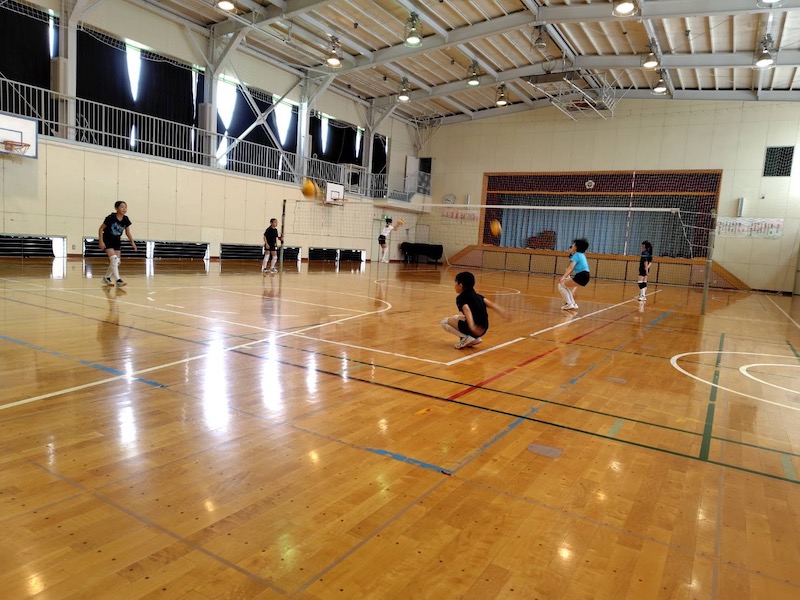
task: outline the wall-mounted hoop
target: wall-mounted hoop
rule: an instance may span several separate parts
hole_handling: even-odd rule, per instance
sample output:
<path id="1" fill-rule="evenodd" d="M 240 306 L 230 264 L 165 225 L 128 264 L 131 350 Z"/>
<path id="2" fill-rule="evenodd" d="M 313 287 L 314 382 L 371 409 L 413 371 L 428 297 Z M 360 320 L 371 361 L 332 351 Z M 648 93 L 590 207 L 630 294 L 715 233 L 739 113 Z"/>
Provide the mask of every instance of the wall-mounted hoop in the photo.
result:
<path id="1" fill-rule="evenodd" d="M 21 155 L 25 155 L 30 147 L 29 143 L 15 141 L 13 140 L 3 140 L 3 147 L 6 152 Z"/>

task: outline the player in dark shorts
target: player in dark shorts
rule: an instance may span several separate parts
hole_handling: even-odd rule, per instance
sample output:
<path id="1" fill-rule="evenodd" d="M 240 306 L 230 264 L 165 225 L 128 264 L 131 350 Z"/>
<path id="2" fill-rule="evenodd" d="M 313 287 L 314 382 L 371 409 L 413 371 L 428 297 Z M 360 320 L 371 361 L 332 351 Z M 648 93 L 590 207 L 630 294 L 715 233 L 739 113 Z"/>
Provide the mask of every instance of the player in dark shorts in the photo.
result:
<path id="1" fill-rule="evenodd" d="M 269 272 L 276 273 L 277 271 L 276 265 L 278 256 L 277 251 L 277 244 L 278 240 L 282 240 L 282 236 L 279 235 L 278 228 L 278 221 L 275 217 L 270 220 L 270 225 L 265 231 L 263 235 L 265 249 L 264 258 L 262 262 L 262 272 L 266 275 L 268 263 L 271 261 Z"/>
<path id="2" fill-rule="evenodd" d="M 639 295 L 637 296 L 637 300 L 642 301 L 646 301 L 646 291 L 649 272 L 652 262 L 652 244 L 648 241 L 643 241 L 641 245 L 642 250 L 640 256 L 638 278 Z"/>
<path id="3" fill-rule="evenodd" d="M 387 244 L 387 238 L 395 228 L 392 224 L 392 219 L 387 217 L 385 220 L 385 225 L 378 237 L 378 241 L 381 251 L 380 262 L 388 263 L 389 261 L 388 255 L 389 251 Z"/>
<path id="4" fill-rule="evenodd" d="M 444 330 L 459 337 L 459 341 L 455 344 L 455 348 L 460 349 L 473 346 L 482 342 L 482 337 L 488 329 L 489 324 L 487 307 L 507 317 L 508 313 L 501 307 L 474 291 L 475 277 L 471 272 L 459 272 L 455 278 L 455 290 L 457 294 L 456 303 L 460 313 L 454 316 L 443 319 L 440 323 Z"/>
<path id="5" fill-rule="evenodd" d="M 578 286 L 585 287 L 588 283 L 590 279 L 590 273 L 588 263 L 584 254 L 590 245 L 586 239 L 581 238 L 574 240 L 570 248 L 570 262 L 563 276 L 560 278 L 558 286 L 559 292 L 565 300 L 565 305 L 560 308 L 563 310 L 574 310 L 578 308 L 574 298 L 574 292 Z"/>
<path id="6" fill-rule="evenodd" d="M 115 206 L 116 212 L 109 215 L 105 218 L 99 229 L 98 236 L 100 249 L 105 251 L 109 259 L 109 265 L 102 281 L 104 285 L 122 287 L 127 284 L 119 276 L 119 265 L 121 261 L 121 237 L 124 232 L 130 241 L 134 251 L 138 249 L 130 230 L 131 222 L 127 215 L 127 204 L 123 201 L 116 201 Z"/>

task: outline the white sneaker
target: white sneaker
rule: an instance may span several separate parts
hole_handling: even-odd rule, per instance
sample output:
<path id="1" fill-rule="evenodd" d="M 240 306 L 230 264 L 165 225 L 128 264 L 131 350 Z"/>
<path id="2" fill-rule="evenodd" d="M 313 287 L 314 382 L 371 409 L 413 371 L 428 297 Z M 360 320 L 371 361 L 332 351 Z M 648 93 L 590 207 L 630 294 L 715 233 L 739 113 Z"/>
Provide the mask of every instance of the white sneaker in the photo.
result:
<path id="1" fill-rule="evenodd" d="M 273 273 L 277 273 L 278 271 L 278 269 L 274 267 L 270 269 L 270 272 Z"/>
<path id="2" fill-rule="evenodd" d="M 122 287 L 128 284 L 121 279 L 118 279 L 116 282 L 116 287 Z"/>
<path id="3" fill-rule="evenodd" d="M 453 346 L 457 349 L 460 349 L 474 345 L 476 343 L 475 339 L 471 336 L 465 336 L 460 338 L 460 340 Z"/>
<path id="4" fill-rule="evenodd" d="M 637 295 L 637 300 L 641 301 L 645 301 L 646 300 L 646 296 L 644 295 L 639 295 L 638 297 Z"/>
<path id="5" fill-rule="evenodd" d="M 482 338 L 480 337 L 476 337 L 473 342 L 468 345 L 468 347 L 476 346 L 482 342 Z"/>
<path id="6" fill-rule="evenodd" d="M 576 309 L 579 307 L 575 304 L 573 304 L 567 303 L 561 307 L 561 310 L 571 310 Z"/>
<path id="7" fill-rule="evenodd" d="M 112 286 L 113 284 L 112 280 L 108 277 L 103 277 L 102 279 L 102 283 L 107 286 Z"/>
<path id="8" fill-rule="evenodd" d="M 570 309 L 575 310 L 576 310 L 580 307 L 575 303 L 573 303 L 570 307 Z"/>

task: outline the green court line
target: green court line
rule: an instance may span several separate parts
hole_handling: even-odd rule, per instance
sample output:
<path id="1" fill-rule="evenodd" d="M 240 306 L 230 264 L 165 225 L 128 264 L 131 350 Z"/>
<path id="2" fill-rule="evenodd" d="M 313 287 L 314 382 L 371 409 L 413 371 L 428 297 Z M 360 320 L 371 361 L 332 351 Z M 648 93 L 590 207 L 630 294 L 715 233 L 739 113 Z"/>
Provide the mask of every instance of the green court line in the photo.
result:
<path id="1" fill-rule="evenodd" d="M 786 478 L 790 479 L 794 481 L 798 481 L 797 475 L 790 457 L 785 455 L 781 457 L 781 464 L 783 468 Z"/>
<path id="2" fill-rule="evenodd" d="M 792 344 L 792 343 L 787 340 L 787 344 L 796 357 L 800 359 L 800 354 Z"/>
<path id="3" fill-rule="evenodd" d="M 611 437 L 615 437 L 616 435 L 622 427 L 624 423 L 624 419 L 617 419 L 614 423 L 609 429 L 607 435 Z"/>
<path id="4" fill-rule="evenodd" d="M 704 461 L 708 460 L 709 456 L 715 409 L 715 404 L 720 371 L 720 365 L 725 336 L 724 332 L 720 337 L 720 339 L 714 373 L 709 400 L 699 458 Z"/>

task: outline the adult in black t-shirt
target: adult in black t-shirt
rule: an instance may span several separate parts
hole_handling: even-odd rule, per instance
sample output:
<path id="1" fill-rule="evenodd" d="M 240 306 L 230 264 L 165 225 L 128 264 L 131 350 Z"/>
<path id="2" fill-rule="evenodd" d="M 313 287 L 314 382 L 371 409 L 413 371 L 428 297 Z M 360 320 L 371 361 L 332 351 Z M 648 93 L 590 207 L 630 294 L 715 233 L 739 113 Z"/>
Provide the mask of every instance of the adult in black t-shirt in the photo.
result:
<path id="1" fill-rule="evenodd" d="M 277 261 L 277 241 L 282 239 L 278 231 L 278 219 L 272 218 L 269 226 L 265 231 L 263 235 L 265 249 L 264 254 L 264 258 L 262 262 L 262 272 L 266 275 L 268 262 L 271 260 L 271 264 L 269 272 L 276 273 L 277 271 L 276 265 Z"/>
<path id="2" fill-rule="evenodd" d="M 123 201 L 116 201 L 115 206 L 116 212 L 109 215 L 105 218 L 99 229 L 98 236 L 100 249 L 105 251 L 109 259 L 109 265 L 105 275 L 102 280 L 103 284 L 109 286 L 114 285 L 121 287 L 127 285 L 119 276 L 119 266 L 121 259 L 121 237 L 124 232 L 130 241 L 134 251 L 137 251 L 137 246 L 130 230 L 131 222 L 127 215 L 127 204 Z"/>

